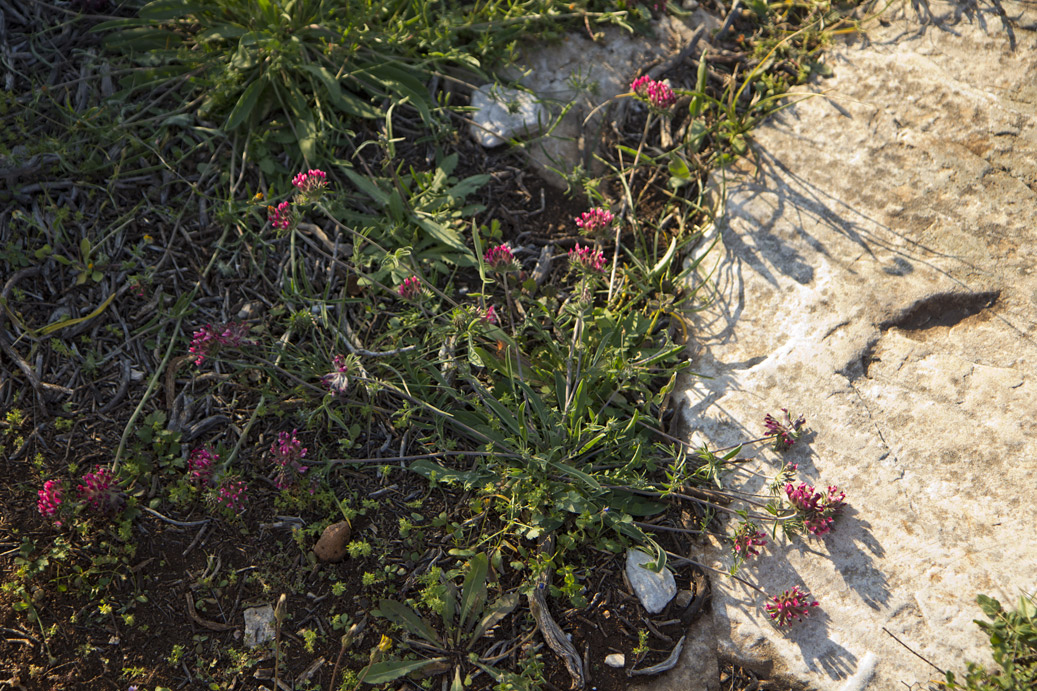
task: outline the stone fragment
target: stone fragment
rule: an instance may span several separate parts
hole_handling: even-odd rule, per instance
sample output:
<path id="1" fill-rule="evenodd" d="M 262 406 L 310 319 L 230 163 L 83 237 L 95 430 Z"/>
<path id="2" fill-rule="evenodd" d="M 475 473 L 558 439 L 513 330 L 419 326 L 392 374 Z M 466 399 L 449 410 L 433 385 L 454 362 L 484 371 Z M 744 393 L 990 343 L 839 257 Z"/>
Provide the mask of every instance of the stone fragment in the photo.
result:
<path id="1" fill-rule="evenodd" d="M 627 554 L 625 571 L 631 586 L 642 604 L 649 613 L 656 614 L 663 610 L 677 592 L 675 580 L 671 571 L 665 567 L 659 573 L 648 569 L 642 565 L 652 562 L 654 558 L 639 550 L 630 549 Z"/>
<path id="2" fill-rule="evenodd" d="M 249 608 L 244 611 L 245 630 L 244 641 L 248 647 L 254 648 L 275 638 L 275 620 L 273 607 L 268 604 L 262 606 Z"/>
<path id="3" fill-rule="evenodd" d="M 497 147 L 514 138 L 535 133 L 543 126 L 548 125 L 549 113 L 533 93 L 486 83 L 472 93 L 471 104 L 473 108 L 472 119 L 475 124 L 471 128 L 471 135 L 476 142 L 487 148 Z"/>
<path id="4" fill-rule="evenodd" d="M 693 598 L 693 593 L 689 590 L 684 589 L 678 592 L 674 600 L 676 606 L 681 610 L 687 608 L 690 604 Z"/>
<path id="5" fill-rule="evenodd" d="M 606 656 L 604 661 L 606 665 L 615 668 L 621 668 L 625 666 L 625 656 L 620 653 L 614 653 Z"/>
<path id="6" fill-rule="evenodd" d="M 337 562 L 346 556 L 351 534 L 351 529 L 348 521 L 340 521 L 326 527 L 313 549 L 314 554 L 323 562 Z"/>

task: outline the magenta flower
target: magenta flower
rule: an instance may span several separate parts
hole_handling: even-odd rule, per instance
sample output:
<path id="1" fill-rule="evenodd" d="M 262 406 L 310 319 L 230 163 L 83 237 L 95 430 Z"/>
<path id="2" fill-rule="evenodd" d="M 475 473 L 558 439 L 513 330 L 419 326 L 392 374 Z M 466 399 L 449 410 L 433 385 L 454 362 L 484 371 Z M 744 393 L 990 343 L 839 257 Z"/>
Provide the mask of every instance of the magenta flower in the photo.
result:
<path id="1" fill-rule="evenodd" d="M 509 271 L 516 270 L 519 266 L 510 248 L 505 243 L 491 248 L 484 254 L 484 262 L 493 270 L 503 273 Z"/>
<path id="2" fill-rule="evenodd" d="M 603 231 L 611 224 L 614 219 L 614 215 L 607 210 L 600 207 L 596 207 L 584 213 L 578 218 L 574 220 L 576 224 L 581 229 L 584 234 L 591 235 L 598 231 Z"/>
<path id="3" fill-rule="evenodd" d="M 655 108 L 664 110 L 676 103 L 676 96 L 670 87 L 664 82 L 658 82 L 646 74 L 632 81 L 630 88 L 638 98 Z"/>
<path id="4" fill-rule="evenodd" d="M 416 276 L 411 276 L 403 281 L 397 291 L 400 296 L 405 299 L 413 299 L 419 296 L 422 292 L 421 280 Z"/>
<path id="5" fill-rule="evenodd" d="M 38 510 L 44 518 L 54 518 L 59 515 L 63 499 L 64 488 L 62 480 L 49 480 L 45 482 L 42 489 L 38 491 Z M 63 524 L 60 519 L 55 519 L 55 525 L 59 527 Z"/>
<path id="6" fill-rule="evenodd" d="M 248 327 L 245 322 L 215 326 L 207 324 L 193 334 L 191 345 L 188 352 L 195 356 L 194 364 L 201 365 L 205 358 L 210 356 L 220 347 L 224 346 L 237 347 L 249 343 L 243 339 L 248 332 Z"/>
<path id="7" fill-rule="evenodd" d="M 333 356 L 333 370 L 322 377 L 322 381 L 332 393 L 339 395 L 345 394 L 349 383 L 348 372 L 348 367 L 345 358 L 340 355 Z"/>
<path id="8" fill-rule="evenodd" d="M 836 486 L 829 486 L 826 493 L 816 492 L 814 487 L 802 483 L 796 488 L 790 483 L 785 485 L 785 491 L 791 504 L 803 521 L 805 528 L 813 535 L 821 537 L 830 532 L 834 517 L 842 511 L 844 506 L 845 493 L 839 491 Z"/>
<path id="9" fill-rule="evenodd" d="M 82 483 L 76 487 L 81 501 L 94 511 L 104 514 L 116 509 L 123 502 L 123 496 L 114 476 L 109 470 L 97 465 L 94 471 L 83 476 Z"/>
<path id="10" fill-rule="evenodd" d="M 236 513 L 241 512 L 245 506 L 247 488 L 247 484 L 240 480 L 236 480 L 226 479 L 220 486 L 215 496 L 215 502 Z"/>
<path id="11" fill-rule="evenodd" d="M 767 604 L 765 608 L 771 619 L 776 621 L 779 626 L 784 626 L 792 622 L 808 616 L 811 608 L 819 606 L 818 601 L 813 601 L 809 593 L 801 590 L 796 586 L 790 590 L 786 590 L 781 595 L 772 598 L 772 602 Z"/>
<path id="12" fill-rule="evenodd" d="M 765 415 L 764 422 L 768 436 L 774 435 L 774 449 L 779 452 L 788 451 L 802 434 L 801 429 L 805 424 L 805 417 L 801 414 L 794 422 L 787 409 L 781 408 L 784 415 L 784 422 L 780 421 L 769 414 Z"/>
<path id="13" fill-rule="evenodd" d="M 296 478 L 308 472 L 308 466 L 302 464 L 302 459 L 307 455 L 307 450 L 296 436 L 297 430 L 293 429 L 291 433 L 285 432 L 280 433 L 277 441 L 270 448 L 274 464 L 280 467 L 275 478 L 275 483 L 279 489 L 285 489 L 293 484 Z"/>
<path id="14" fill-rule="evenodd" d="M 188 460 L 188 471 L 191 481 L 203 485 L 207 485 L 212 478 L 215 463 L 219 460 L 219 455 L 214 453 L 207 447 L 193 449 Z"/>
<path id="15" fill-rule="evenodd" d="M 568 252 L 570 267 L 589 273 L 595 273 L 599 274 L 604 272 L 606 261 L 602 252 L 593 250 L 590 246 L 582 247 L 577 243 L 574 249 Z"/>
<path id="16" fill-rule="evenodd" d="M 767 544 L 765 532 L 759 531 L 756 525 L 746 521 L 742 523 L 736 531 L 734 537 L 734 550 L 736 554 L 743 559 L 747 560 L 759 555 L 760 551 L 756 548 Z"/>
<path id="17" fill-rule="evenodd" d="M 288 229 L 292 223 L 292 215 L 290 201 L 284 201 L 276 206 L 267 206 L 268 214 L 268 220 L 273 228 L 278 229 Z"/>
<path id="18" fill-rule="evenodd" d="M 496 314 L 494 306 L 491 305 L 486 311 L 482 318 L 485 321 L 493 325 L 498 324 L 498 318 Z"/>
<path id="19" fill-rule="evenodd" d="M 301 195 L 306 199 L 313 200 L 318 199 L 324 192 L 328 185 L 326 173 L 318 169 L 311 169 L 307 172 L 298 174 L 293 178 L 292 183 L 299 191 Z"/>

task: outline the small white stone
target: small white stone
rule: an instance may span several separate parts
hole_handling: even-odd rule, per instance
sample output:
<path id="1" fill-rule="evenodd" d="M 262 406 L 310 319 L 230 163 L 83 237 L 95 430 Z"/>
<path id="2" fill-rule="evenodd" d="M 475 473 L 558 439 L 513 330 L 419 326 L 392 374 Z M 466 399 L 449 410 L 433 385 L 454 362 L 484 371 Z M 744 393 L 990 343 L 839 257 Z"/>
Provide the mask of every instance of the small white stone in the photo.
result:
<path id="1" fill-rule="evenodd" d="M 470 128 L 473 139 L 482 146 L 490 148 L 504 144 L 507 140 L 523 135 L 537 132 L 541 125 L 546 125 L 549 117 L 548 111 L 533 94 L 492 84 L 485 84 L 472 93 L 471 104 L 474 110 L 471 118 L 475 124 Z"/>
<path id="2" fill-rule="evenodd" d="M 275 638 L 274 617 L 274 608 L 269 604 L 264 606 L 249 608 L 244 611 L 245 628 L 244 641 L 250 648 L 254 648 Z"/>
<path id="3" fill-rule="evenodd" d="M 676 583 L 672 573 L 665 567 L 657 573 L 642 566 L 653 561 L 652 557 L 641 551 L 632 549 L 628 551 L 625 570 L 628 579 L 638 598 L 647 611 L 652 614 L 660 613 L 677 593 Z"/>
<path id="4" fill-rule="evenodd" d="M 605 657 L 605 664 L 614 668 L 623 668 L 625 665 L 625 656 L 620 653 L 614 653 Z"/>

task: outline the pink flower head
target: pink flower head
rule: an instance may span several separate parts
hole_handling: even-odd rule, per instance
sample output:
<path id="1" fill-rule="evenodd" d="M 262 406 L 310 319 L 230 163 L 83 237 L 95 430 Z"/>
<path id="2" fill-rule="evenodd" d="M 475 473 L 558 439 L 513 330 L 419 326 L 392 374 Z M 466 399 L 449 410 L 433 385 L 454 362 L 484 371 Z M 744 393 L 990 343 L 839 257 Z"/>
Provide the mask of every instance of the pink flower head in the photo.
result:
<path id="1" fill-rule="evenodd" d="M 780 421 L 769 414 L 765 415 L 764 422 L 768 435 L 774 435 L 774 450 L 781 452 L 787 451 L 802 434 L 801 429 L 805 424 L 805 417 L 801 414 L 794 422 L 787 409 L 781 408 L 784 415 L 784 422 Z"/>
<path id="2" fill-rule="evenodd" d="M 279 468 L 275 483 L 279 489 L 285 489 L 293 484 L 297 476 L 305 474 L 308 470 L 308 466 L 302 464 L 302 459 L 307 455 L 307 450 L 296 436 L 297 430 L 293 429 L 291 433 L 285 432 L 280 433 L 277 441 L 270 448 L 270 452 L 273 457 L 273 461 Z"/>
<path id="3" fill-rule="evenodd" d="M 785 485 L 785 491 L 791 504 L 802 519 L 805 527 L 814 536 L 821 537 L 830 532 L 834 517 L 842 511 L 844 506 L 845 493 L 839 491 L 836 486 L 829 486 L 826 493 L 817 492 L 814 487 L 802 483 L 796 488 L 790 483 Z"/>
<path id="4" fill-rule="evenodd" d="M 734 548 L 736 555 L 746 560 L 759 555 L 760 551 L 756 548 L 767 544 L 765 532 L 759 531 L 756 525 L 747 521 L 742 523 L 736 531 L 734 537 Z"/>
<path id="5" fill-rule="evenodd" d="M 604 272 L 606 261 L 602 252 L 593 250 L 590 246 L 582 247 L 577 243 L 574 249 L 568 252 L 570 267 L 589 273 L 595 273 L 599 274 Z"/>
<path id="6" fill-rule="evenodd" d="M 345 358 L 340 355 L 333 356 L 333 370 L 322 377 L 322 381 L 332 393 L 340 395 L 345 393 L 348 387 L 349 382 L 348 373 L 348 367 Z"/>
<path id="7" fill-rule="evenodd" d="M 81 501 L 94 511 L 100 513 L 108 513 L 118 507 L 123 502 L 123 496 L 113 474 L 108 470 L 97 464 L 94 471 L 83 476 L 82 483 L 76 487 Z"/>
<path id="8" fill-rule="evenodd" d="M 784 626 L 792 622 L 808 616 L 811 608 L 818 606 L 818 602 L 812 599 L 808 592 L 800 590 L 797 585 L 790 590 L 784 591 L 781 595 L 772 598 L 772 602 L 768 603 L 765 607 L 771 619 L 776 621 L 779 626 Z"/>
<path id="9" fill-rule="evenodd" d="M 482 319 L 490 324 L 494 325 L 498 324 L 498 318 L 495 311 L 495 307 L 491 305 L 486 311 L 482 318 Z"/>
<path id="10" fill-rule="evenodd" d="M 599 207 L 596 207 L 584 213 L 575 220 L 576 225 L 581 229 L 584 234 L 591 235 L 598 231 L 603 231 L 610 225 L 614 218 L 613 214 L 607 210 Z"/>
<path id="11" fill-rule="evenodd" d="M 291 206 L 289 201 L 284 201 L 276 206 L 267 206 L 268 214 L 268 220 L 273 228 L 278 229 L 287 229 L 291 226 L 293 218 L 292 217 Z"/>
<path id="12" fill-rule="evenodd" d="M 62 504 L 64 490 L 62 480 L 49 480 L 45 482 L 42 489 L 38 491 L 38 509 L 41 515 L 45 518 L 53 518 L 58 515 Z M 59 519 L 55 519 L 55 525 L 60 527 L 62 523 Z"/>
<path id="13" fill-rule="evenodd" d="M 207 447 L 193 449 L 188 460 L 188 473 L 192 482 L 196 482 L 201 485 L 205 485 L 209 483 L 212 478 L 215 463 L 219 460 L 219 455 L 214 453 Z"/>
<path id="14" fill-rule="evenodd" d="M 245 506 L 247 488 L 247 484 L 240 480 L 226 479 L 221 485 L 217 491 L 215 497 L 215 502 L 236 513 L 241 512 Z"/>
<path id="15" fill-rule="evenodd" d="M 414 299 L 422 293 L 422 287 L 420 279 L 416 276 L 411 276 L 403 281 L 397 291 L 400 296 L 405 299 Z"/>
<path id="16" fill-rule="evenodd" d="M 194 364 L 201 365 L 205 358 L 212 355 L 219 347 L 224 346 L 237 347 L 248 342 L 243 339 L 248 332 L 248 327 L 245 322 L 239 323 L 230 323 L 218 326 L 207 324 L 193 334 L 191 345 L 188 352 L 195 356 Z"/>
<path id="17" fill-rule="evenodd" d="M 656 81 L 646 74 L 632 81 L 630 88 L 636 96 L 653 107 L 662 110 L 669 108 L 676 102 L 676 97 L 671 88 L 664 82 Z"/>
<path id="18" fill-rule="evenodd" d="M 492 269 L 501 273 L 509 271 L 516 270 L 519 266 L 510 248 L 505 243 L 488 249 L 484 256 L 484 262 Z"/>
<path id="19" fill-rule="evenodd" d="M 311 169 L 307 172 L 298 174 L 293 178 L 292 183 L 299 191 L 302 196 L 307 199 L 314 200 L 320 197 L 324 192 L 328 185 L 326 173 L 318 169 Z"/>

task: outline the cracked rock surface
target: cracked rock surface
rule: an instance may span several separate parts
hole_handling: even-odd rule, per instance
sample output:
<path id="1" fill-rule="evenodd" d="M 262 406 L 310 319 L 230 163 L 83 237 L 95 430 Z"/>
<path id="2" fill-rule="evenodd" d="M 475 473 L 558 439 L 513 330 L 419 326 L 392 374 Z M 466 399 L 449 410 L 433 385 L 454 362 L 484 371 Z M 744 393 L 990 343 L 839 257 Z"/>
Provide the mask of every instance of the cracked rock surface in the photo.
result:
<path id="1" fill-rule="evenodd" d="M 939 667 L 961 673 L 966 660 L 990 663 L 988 641 L 972 620 L 984 618 L 974 599 L 982 592 L 1011 605 L 1037 585 L 1037 504 L 1037 80 L 1037 9 L 1031 2 L 975 3 L 932 2 L 922 17 L 909 4 L 896 6 L 868 29 L 869 39 L 835 47 L 829 59 L 836 76 L 813 87 L 818 95 L 783 111 L 754 133 L 761 168 L 727 173 L 726 217 L 717 227 L 722 243 L 706 260 L 718 292 L 711 308 L 693 315 L 693 371 L 707 376 L 686 381 L 685 420 L 694 439 L 722 448 L 763 434 L 763 417 L 784 407 L 807 416 L 808 434 L 783 457 L 799 465 L 798 481 L 845 490 L 849 507 L 828 536 L 772 544 L 741 572 L 772 594 L 800 584 L 822 603 L 809 618 L 783 632 L 770 625 L 761 596 L 730 579 L 714 578 L 713 620 L 721 655 L 808 689 L 899 689 L 940 677 L 936 671 L 893 639 L 884 629 Z M 742 451 L 760 471 L 773 475 L 782 459 L 759 445 Z M 726 544 L 698 556 L 721 570 L 732 563 Z M 765 480 L 745 475 L 728 478 L 735 487 L 766 493 Z"/>

